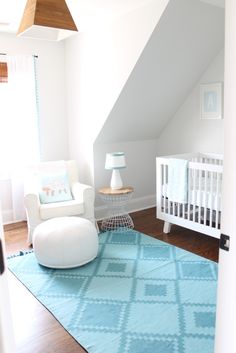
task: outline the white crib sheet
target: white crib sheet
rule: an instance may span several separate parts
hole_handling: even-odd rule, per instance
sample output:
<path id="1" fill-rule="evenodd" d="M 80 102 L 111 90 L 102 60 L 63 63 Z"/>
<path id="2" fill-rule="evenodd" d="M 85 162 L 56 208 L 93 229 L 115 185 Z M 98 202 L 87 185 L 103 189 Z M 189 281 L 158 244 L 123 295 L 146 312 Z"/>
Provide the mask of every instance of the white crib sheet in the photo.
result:
<path id="1" fill-rule="evenodd" d="M 193 184 L 191 180 L 188 189 L 188 202 L 192 205 L 194 205 L 211 209 L 221 211 L 222 203 L 222 199 L 221 194 L 219 189 L 217 194 L 217 188 L 215 184 L 212 190 L 212 192 L 210 188 L 210 180 L 207 180 L 206 187 L 206 192 L 204 188 L 205 184 L 205 180 L 203 179 L 202 178 L 201 188 L 201 192 L 199 189 L 199 185 L 195 184 L 195 191 L 193 188 Z M 166 184 L 162 186 L 162 195 L 168 198 L 168 184 Z M 172 201 L 171 198 L 170 201 Z"/>
<path id="2" fill-rule="evenodd" d="M 210 209 L 221 211 L 221 195 L 213 191 L 212 193 L 208 191 L 207 192 L 198 190 L 191 190 L 189 196 L 189 200 L 190 204 L 199 206 L 204 207 L 206 207 Z"/>

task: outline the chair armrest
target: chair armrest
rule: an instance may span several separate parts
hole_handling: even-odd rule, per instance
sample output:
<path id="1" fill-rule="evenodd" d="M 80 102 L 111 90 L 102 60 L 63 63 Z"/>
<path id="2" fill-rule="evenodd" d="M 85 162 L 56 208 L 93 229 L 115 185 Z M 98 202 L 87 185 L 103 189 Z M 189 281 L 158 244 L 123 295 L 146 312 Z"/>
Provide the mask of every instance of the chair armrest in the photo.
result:
<path id="1" fill-rule="evenodd" d="M 38 204 L 40 203 L 39 198 L 39 189 L 37 183 L 37 181 L 33 178 L 29 178 L 25 181 L 24 186 L 24 199 L 28 201 L 29 200 L 31 200 L 38 203 Z"/>
<path id="2" fill-rule="evenodd" d="M 95 193 L 93 188 L 91 186 L 77 182 L 76 182 L 71 185 L 71 191 L 73 196 L 75 200 L 79 200 L 82 202 L 86 202 L 89 198 L 90 202 L 94 202 L 95 197 Z"/>
<path id="3" fill-rule="evenodd" d="M 24 204 L 26 211 L 28 223 L 38 223 L 40 218 L 40 211 L 39 213 L 40 206 L 40 202 L 38 188 L 35 181 L 32 179 L 27 179 L 24 185 Z"/>
<path id="4" fill-rule="evenodd" d="M 34 187 L 34 183 L 30 183 L 26 182 L 24 186 L 24 204 L 26 212 L 28 229 L 28 240 L 29 244 L 32 244 L 32 238 L 33 232 L 35 228 L 38 224 L 42 222 L 40 215 L 40 202 L 39 195 L 37 187 Z"/>
<path id="5" fill-rule="evenodd" d="M 26 205 L 30 204 L 31 206 L 32 202 L 34 204 L 40 205 L 39 194 L 38 186 L 33 178 L 30 178 L 26 180 L 24 184 L 24 198 Z"/>
<path id="6" fill-rule="evenodd" d="M 84 212 L 83 217 L 88 219 L 92 222 L 95 223 L 94 213 L 94 209 L 95 193 L 94 188 L 88 185 L 77 182 L 71 185 L 71 189 L 74 199 L 84 203 Z"/>
<path id="7" fill-rule="evenodd" d="M 24 194 L 24 203 L 26 208 L 31 207 L 34 205 L 34 208 L 36 205 L 38 209 L 40 206 L 40 204 L 39 195 L 36 193 L 31 192 L 30 194 L 29 192 Z"/>

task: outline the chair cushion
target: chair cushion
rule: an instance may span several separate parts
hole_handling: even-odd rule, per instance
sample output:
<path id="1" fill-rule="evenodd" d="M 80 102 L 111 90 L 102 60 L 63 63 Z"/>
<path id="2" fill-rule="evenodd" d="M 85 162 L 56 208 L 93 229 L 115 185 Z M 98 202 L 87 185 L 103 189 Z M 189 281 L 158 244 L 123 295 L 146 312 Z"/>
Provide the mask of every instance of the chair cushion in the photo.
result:
<path id="1" fill-rule="evenodd" d="M 43 174 L 39 175 L 40 181 L 39 179 L 40 187 L 39 194 L 40 202 L 43 204 L 48 203 L 52 203 L 65 201 L 69 201 L 73 199 L 72 196 L 69 183 L 69 179 L 67 173 L 68 172 L 60 172 L 62 173 L 57 173 Z"/>
<path id="2" fill-rule="evenodd" d="M 68 216 L 72 216 L 79 215 L 84 213 L 84 204 L 82 201 L 80 202 L 77 200 L 73 200 L 71 201 L 58 202 L 54 203 L 42 204 L 41 203 L 39 212 L 42 219 L 45 220 L 56 217 Z"/>

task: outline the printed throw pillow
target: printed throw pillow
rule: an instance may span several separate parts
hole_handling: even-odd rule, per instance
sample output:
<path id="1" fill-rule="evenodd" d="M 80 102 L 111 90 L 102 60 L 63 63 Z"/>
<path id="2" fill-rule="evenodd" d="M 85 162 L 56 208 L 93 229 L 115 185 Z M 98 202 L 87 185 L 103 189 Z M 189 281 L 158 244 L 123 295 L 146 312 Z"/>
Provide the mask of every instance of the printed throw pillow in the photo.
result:
<path id="1" fill-rule="evenodd" d="M 66 201 L 69 201 L 73 199 L 70 188 L 69 181 L 67 173 L 59 173 L 55 174 L 50 174 L 42 175 L 40 181 L 41 185 L 41 189 L 39 193 L 40 202 L 43 204 L 50 203 Z"/>

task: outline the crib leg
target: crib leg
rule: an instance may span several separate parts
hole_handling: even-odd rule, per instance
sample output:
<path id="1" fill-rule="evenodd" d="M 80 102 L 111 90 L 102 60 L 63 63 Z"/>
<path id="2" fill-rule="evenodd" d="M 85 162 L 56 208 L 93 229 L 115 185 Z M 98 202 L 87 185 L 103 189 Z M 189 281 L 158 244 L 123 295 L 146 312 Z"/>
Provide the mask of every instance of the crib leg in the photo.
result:
<path id="1" fill-rule="evenodd" d="M 166 233 L 170 233 L 172 224 L 168 222 L 164 222 L 163 232 Z"/>

